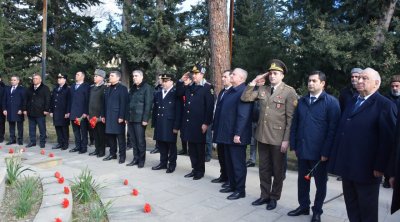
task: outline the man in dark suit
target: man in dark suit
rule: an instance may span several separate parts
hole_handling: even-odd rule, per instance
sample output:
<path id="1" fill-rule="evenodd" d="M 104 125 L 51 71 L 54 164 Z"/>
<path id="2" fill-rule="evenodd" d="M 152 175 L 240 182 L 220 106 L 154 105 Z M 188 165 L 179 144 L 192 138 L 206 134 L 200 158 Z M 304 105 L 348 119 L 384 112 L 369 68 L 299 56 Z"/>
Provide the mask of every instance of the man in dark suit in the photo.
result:
<path id="1" fill-rule="evenodd" d="M 84 72 L 80 71 L 75 74 L 75 83 L 71 87 L 71 94 L 70 117 L 71 122 L 75 140 L 75 148 L 69 151 L 72 152 L 79 152 L 79 154 L 87 153 L 88 137 L 88 121 L 87 119 L 88 113 L 89 97 L 90 87 L 88 83 L 84 82 L 85 76 Z"/>
<path id="2" fill-rule="evenodd" d="M 214 132 L 215 142 L 224 147 L 226 169 L 227 171 L 229 183 L 229 187 L 220 190 L 221 193 L 233 193 L 228 196 L 227 199 L 234 200 L 245 197 L 245 187 L 247 171 L 246 164 L 246 147 L 251 141 L 251 119 L 252 103 L 248 102 L 244 102 L 240 99 L 246 87 L 245 82 L 248 72 L 240 68 L 235 68 L 230 76 L 232 86 L 228 91 L 224 93 L 218 112 L 215 113 Z"/>
<path id="3" fill-rule="evenodd" d="M 359 76 L 362 70 L 361 68 L 353 68 L 351 71 L 350 75 L 350 79 L 351 83 L 340 91 L 339 100 L 340 107 L 342 113 L 345 109 L 345 106 L 356 96 L 358 96 L 358 92 L 356 88 Z"/>
<path id="4" fill-rule="evenodd" d="M 156 93 L 154 100 L 154 110 L 153 108 L 155 119 L 151 122 L 154 126 L 154 137 L 156 140 L 159 147 L 160 155 L 160 163 L 151 169 L 154 170 L 167 169 L 166 173 L 173 173 L 176 167 L 177 151 L 176 143 L 178 130 L 180 129 L 181 119 L 181 98 L 176 95 L 176 89 L 174 86 L 174 76 L 170 74 L 161 74 L 162 82 L 162 90 Z"/>
<path id="5" fill-rule="evenodd" d="M 209 126 L 212 122 L 214 102 L 214 91 L 212 85 L 204 79 L 205 69 L 200 65 L 195 65 L 192 70 L 193 76 L 193 83 L 189 85 L 184 85 L 188 78 L 188 74 L 185 73 L 177 84 L 177 90 L 178 96 L 185 96 L 181 129 L 182 136 L 182 140 L 188 141 L 189 150 L 189 154 L 193 170 L 188 174 L 184 176 L 187 178 L 193 177 L 193 180 L 199 180 L 204 176 L 205 170 L 205 154 L 206 132 Z"/>
<path id="6" fill-rule="evenodd" d="M 38 126 L 40 134 L 40 148 L 44 148 L 46 141 L 46 117 L 49 113 L 51 96 L 50 91 L 48 87 L 42 83 L 42 79 L 40 74 L 36 73 L 32 76 L 33 85 L 27 89 L 26 110 L 24 114 L 28 116 L 29 124 L 29 131 L 30 143 L 25 147 L 31 147 L 36 146 L 36 126 Z"/>
<path id="7" fill-rule="evenodd" d="M 126 87 L 119 82 L 122 74 L 118 71 L 111 71 L 109 75 L 109 80 L 110 86 L 106 90 L 104 98 L 105 98 L 104 113 L 104 118 L 102 119 L 105 124 L 105 132 L 107 136 L 108 143 L 110 147 L 110 155 L 102 160 L 107 161 L 113 159 L 117 159 L 117 142 L 118 140 L 119 152 L 119 164 L 124 163 L 126 158 L 126 145 L 125 132 L 126 126 L 125 122 L 127 118 L 128 91 Z"/>
<path id="8" fill-rule="evenodd" d="M 327 170 L 327 163 L 331 150 L 338 121 L 340 117 L 340 109 L 338 100 L 324 91 L 326 80 L 326 75 L 320 71 L 314 71 L 310 73 L 308 81 L 308 94 L 299 99 L 298 105 L 295 111 L 292 122 L 290 138 L 290 148 L 295 151 L 298 159 L 298 201 L 300 206 L 287 214 L 290 216 L 309 215 L 310 205 L 310 179 L 305 178 L 306 175 L 314 176 L 316 187 L 316 192 L 314 204 L 312 208 L 313 213 L 312 222 L 317 222 L 321 221 L 322 208 L 324 200 L 326 196 L 328 175 Z"/>
<path id="9" fill-rule="evenodd" d="M 3 101 L 3 114 L 6 116 L 9 123 L 10 140 L 6 145 L 16 144 L 15 127 L 17 124 L 18 136 L 18 144 L 21 145 L 23 144 L 23 120 L 24 122 L 23 110 L 25 109 L 26 95 L 26 91 L 24 87 L 19 85 L 20 81 L 19 77 L 15 75 L 12 75 L 10 81 L 10 87 L 6 88 L 4 97 Z"/>
<path id="10" fill-rule="evenodd" d="M 55 127 L 57 138 L 57 143 L 59 143 L 52 148 L 54 149 L 60 149 L 64 150 L 68 149 L 69 135 L 69 112 L 70 108 L 71 92 L 69 87 L 66 83 L 67 79 L 67 75 L 59 74 L 57 77 L 57 85 L 53 90 L 51 98 L 50 111 L 50 116 L 53 117 L 53 124 Z"/>
<path id="11" fill-rule="evenodd" d="M 216 131 L 216 126 L 219 126 L 218 122 L 221 116 L 222 101 L 223 101 L 224 96 L 232 86 L 231 80 L 230 78 L 231 70 L 227 70 L 222 74 L 221 81 L 224 88 L 222 89 L 218 95 L 215 108 L 214 114 L 214 118 L 212 127 L 212 131 Z M 217 178 L 210 181 L 213 183 L 224 183 L 228 181 L 228 177 L 226 168 L 225 159 L 224 144 L 217 144 L 217 149 L 218 159 L 220 166 L 220 176 Z M 213 143 L 216 143 L 216 139 L 215 132 L 213 138 Z"/>
<path id="12" fill-rule="evenodd" d="M 351 101 L 346 107 L 338 124 L 335 140 L 329 164 L 331 172 L 342 177 L 343 192 L 349 221 L 378 222 L 378 210 L 379 188 L 383 173 L 387 168 L 393 145 L 397 111 L 396 106 L 388 99 L 377 92 L 381 83 L 381 79 L 379 73 L 371 68 L 367 68 L 361 72 L 357 85 L 357 89 L 359 96 Z"/>
<path id="13" fill-rule="evenodd" d="M 4 140 L 5 130 L 5 124 L 6 118 L 2 111 L 1 113 L 0 114 L 0 142 L 1 144 Z M 4 110 L 2 106 L 3 104 L 2 102 L 4 98 L 6 87 L 6 86 L 2 80 L 1 74 L 0 76 L 0 110 L 3 111 Z"/>

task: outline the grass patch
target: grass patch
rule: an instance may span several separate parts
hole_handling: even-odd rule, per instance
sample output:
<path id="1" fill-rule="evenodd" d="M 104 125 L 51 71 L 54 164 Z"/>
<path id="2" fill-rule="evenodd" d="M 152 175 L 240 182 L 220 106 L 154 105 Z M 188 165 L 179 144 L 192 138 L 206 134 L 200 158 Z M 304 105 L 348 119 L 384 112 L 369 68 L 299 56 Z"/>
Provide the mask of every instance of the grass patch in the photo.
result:
<path id="1" fill-rule="evenodd" d="M 6 163 L 6 165 L 7 181 L 6 179 L 7 184 L 12 186 L 18 179 L 18 178 L 23 172 L 28 171 L 33 171 L 29 168 L 24 168 L 22 164 L 21 159 L 20 157 L 13 156 L 13 157 L 5 159 Z"/>

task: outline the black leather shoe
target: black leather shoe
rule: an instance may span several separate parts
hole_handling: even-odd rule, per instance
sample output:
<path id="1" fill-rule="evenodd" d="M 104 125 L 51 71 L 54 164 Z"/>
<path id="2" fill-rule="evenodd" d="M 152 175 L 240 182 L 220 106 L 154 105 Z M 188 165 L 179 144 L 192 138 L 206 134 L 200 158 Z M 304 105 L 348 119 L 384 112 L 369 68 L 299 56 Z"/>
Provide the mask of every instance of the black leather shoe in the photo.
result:
<path id="1" fill-rule="evenodd" d="M 129 163 L 125 165 L 127 166 L 133 166 L 138 164 L 138 161 L 134 160 Z"/>
<path id="2" fill-rule="evenodd" d="M 286 215 L 291 216 L 307 215 L 309 215 L 309 213 L 310 213 L 308 208 L 303 209 L 300 207 L 298 207 L 298 208 L 292 211 L 288 212 L 288 214 Z"/>
<path id="3" fill-rule="evenodd" d="M 149 152 L 152 154 L 159 153 L 159 149 L 158 148 L 155 148 Z"/>
<path id="4" fill-rule="evenodd" d="M 96 151 L 89 153 L 89 156 L 93 156 L 98 155 L 98 152 Z"/>
<path id="5" fill-rule="evenodd" d="M 311 221 L 312 222 L 320 222 L 321 220 L 321 214 L 313 214 Z"/>
<path id="6" fill-rule="evenodd" d="M 68 152 L 78 152 L 80 150 L 76 148 L 73 149 Z"/>
<path id="7" fill-rule="evenodd" d="M 226 179 L 223 179 L 220 177 L 212 180 L 210 181 L 213 183 L 222 183 L 226 182 Z"/>
<path id="8" fill-rule="evenodd" d="M 254 163 L 250 161 L 249 160 L 246 164 L 247 167 L 255 167 L 255 163 Z"/>
<path id="9" fill-rule="evenodd" d="M 187 153 L 187 151 L 182 150 L 177 153 L 179 155 L 186 155 Z"/>
<path id="10" fill-rule="evenodd" d="M 87 150 L 81 150 L 80 149 L 79 154 L 83 154 L 87 152 Z"/>
<path id="11" fill-rule="evenodd" d="M 5 144 L 8 145 L 16 144 L 16 141 L 10 141 Z"/>
<path id="12" fill-rule="evenodd" d="M 67 150 L 68 149 L 68 145 L 64 146 L 60 149 L 63 150 Z"/>
<path id="13" fill-rule="evenodd" d="M 245 193 L 243 192 L 235 192 L 233 193 L 226 198 L 229 200 L 235 200 L 240 198 L 244 198 L 245 197 Z"/>
<path id="14" fill-rule="evenodd" d="M 138 168 L 143 168 L 144 167 L 144 163 L 139 162 L 138 164 Z"/>
<path id="15" fill-rule="evenodd" d="M 227 193 L 234 192 L 234 190 L 232 188 L 228 187 L 229 188 L 225 188 L 218 191 L 222 193 Z"/>
<path id="16" fill-rule="evenodd" d="M 226 188 L 230 187 L 230 186 L 229 182 L 226 182 L 221 185 L 222 188 Z"/>
<path id="17" fill-rule="evenodd" d="M 189 172 L 191 173 L 185 175 L 184 177 L 187 178 L 194 177 L 194 173 L 193 172 Z"/>
<path id="18" fill-rule="evenodd" d="M 31 147 L 36 146 L 36 143 L 34 143 L 30 142 L 26 147 L 27 148 Z"/>
<path id="19" fill-rule="evenodd" d="M 166 173 L 173 173 L 175 170 L 175 168 L 173 167 L 169 167 L 166 171 Z"/>
<path id="20" fill-rule="evenodd" d="M 62 145 L 60 144 L 58 144 L 54 146 L 53 145 L 52 149 L 58 149 L 62 148 Z"/>
<path id="21" fill-rule="evenodd" d="M 260 199 L 255 200 L 257 201 L 252 202 L 252 205 L 255 206 L 259 206 L 264 204 L 268 204 L 270 201 L 270 199 L 258 198 Z"/>
<path id="22" fill-rule="evenodd" d="M 23 145 L 23 142 L 21 141 L 17 143 L 19 144 L 17 145 Z"/>
<path id="23" fill-rule="evenodd" d="M 202 175 L 194 175 L 193 178 L 193 180 L 199 180 L 204 176 Z"/>
<path id="24" fill-rule="evenodd" d="M 97 156 L 98 158 L 103 157 L 106 155 L 104 153 L 101 153 L 97 154 Z"/>
<path id="25" fill-rule="evenodd" d="M 107 156 L 107 157 L 102 160 L 104 161 L 108 161 L 113 159 L 117 159 L 117 156 L 114 156 L 111 155 Z"/>
<path id="26" fill-rule="evenodd" d="M 119 160 L 119 164 L 121 164 L 125 163 L 125 158 L 120 158 Z"/>
<path id="27" fill-rule="evenodd" d="M 277 204 L 277 200 L 273 199 L 270 199 L 270 200 L 266 207 L 267 210 L 272 210 L 276 208 Z"/>
<path id="28" fill-rule="evenodd" d="M 152 170 L 156 170 L 167 169 L 167 166 L 159 164 L 159 165 L 152 167 Z"/>

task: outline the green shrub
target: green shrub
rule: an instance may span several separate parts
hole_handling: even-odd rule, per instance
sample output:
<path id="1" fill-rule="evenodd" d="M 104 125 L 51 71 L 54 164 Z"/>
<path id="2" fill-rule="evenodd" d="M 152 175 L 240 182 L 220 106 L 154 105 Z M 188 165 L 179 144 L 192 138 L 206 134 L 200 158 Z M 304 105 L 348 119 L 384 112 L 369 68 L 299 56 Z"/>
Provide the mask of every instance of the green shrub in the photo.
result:
<path id="1" fill-rule="evenodd" d="M 22 218 L 29 214 L 31 212 L 32 208 L 35 204 L 41 200 L 41 196 L 39 191 L 38 193 L 38 191 L 40 187 L 40 181 L 38 178 L 30 177 L 25 177 L 21 180 L 16 181 L 16 188 L 17 192 L 15 206 L 12 208 L 14 208 L 15 216 L 18 218 Z"/>
<path id="2" fill-rule="evenodd" d="M 97 201 L 93 201 L 90 206 L 90 212 L 89 221 L 103 221 L 106 217 L 107 219 L 107 210 L 108 212 L 111 207 L 113 202 L 109 201 L 107 203 L 103 204 L 100 203 L 100 200 Z"/>
<path id="3" fill-rule="evenodd" d="M 86 203 L 90 202 L 93 198 L 95 198 L 97 194 L 96 194 L 95 190 L 101 189 L 100 185 L 95 181 L 91 173 L 88 169 L 84 169 L 78 177 L 75 177 L 75 181 L 73 182 L 71 187 L 75 196 L 76 200 L 83 204 Z"/>
<path id="4" fill-rule="evenodd" d="M 33 171 L 29 168 L 23 168 L 23 166 L 21 162 L 21 159 L 17 157 L 6 158 L 7 184 L 12 185 L 16 182 L 18 178 L 23 172 L 28 171 Z"/>

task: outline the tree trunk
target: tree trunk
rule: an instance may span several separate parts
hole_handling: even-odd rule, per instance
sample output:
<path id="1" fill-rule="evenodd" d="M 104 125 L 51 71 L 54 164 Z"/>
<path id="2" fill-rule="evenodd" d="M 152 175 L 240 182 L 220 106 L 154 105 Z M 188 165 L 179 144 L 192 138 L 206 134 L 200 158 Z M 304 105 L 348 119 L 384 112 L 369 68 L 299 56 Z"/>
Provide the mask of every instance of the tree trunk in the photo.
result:
<path id="1" fill-rule="evenodd" d="M 390 0 L 388 4 L 383 6 L 382 13 L 382 17 L 379 22 L 377 26 L 377 29 L 374 41 L 374 51 L 377 52 L 381 51 L 383 45 L 385 41 L 385 32 L 387 32 L 389 28 L 394 12 L 395 11 L 398 0 Z"/>
<path id="2" fill-rule="evenodd" d="M 133 2 L 133 0 L 123 0 L 123 6 L 122 25 L 122 31 L 127 34 L 130 33 L 131 26 L 132 24 L 131 13 L 131 9 Z M 129 66 L 128 62 L 125 56 L 126 55 L 121 55 L 121 75 L 122 73 L 121 80 L 122 84 L 129 88 L 130 73 Z"/>
<path id="3" fill-rule="evenodd" d="M 5 66 L 4 51 L 4 47 L 3 40 L 5 36 L 5 31 L 3 15 L 2 8 L 0 7 L 0 41 L 0 75 L 4 70 L 5 72 Z M 0 0 L 0 4 L 4 1 Z M 0 77 L 1 79 L 1 75 Z"/>
<path id="4" fill-rule="evenodd" d="M 210 37 L 211 55 L 211 63 L 210 72 L 212 75 L 211 79 L 214 85 L 215 89 L 217 93 L 222 89 L 221 76 L 224 71 L 230 68 L 230 62 L 228 26 L 227 9 L 227 0 L 213 0 L 209 1 L 208 0 L 209 18 Z"/>

